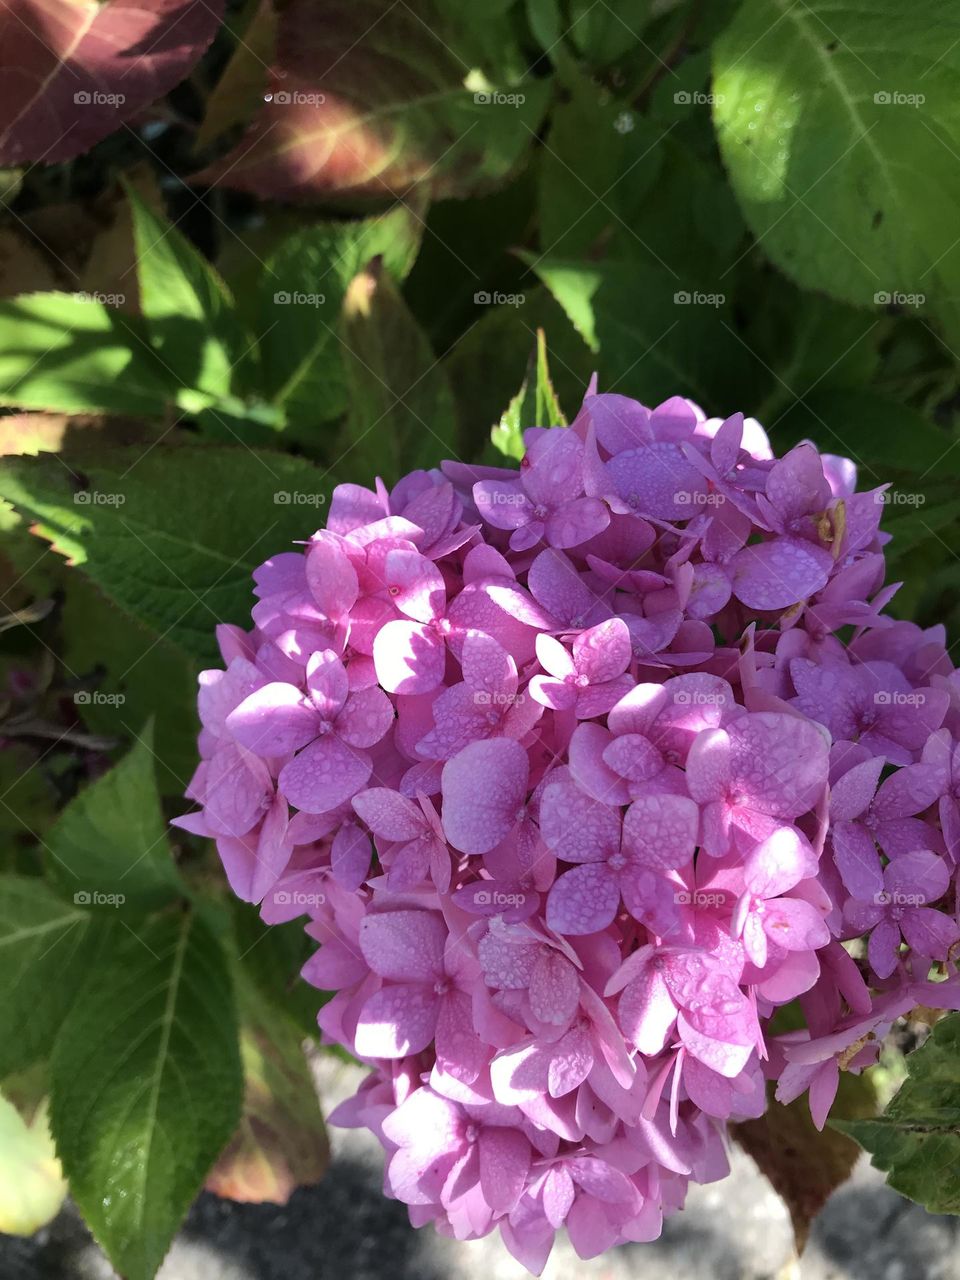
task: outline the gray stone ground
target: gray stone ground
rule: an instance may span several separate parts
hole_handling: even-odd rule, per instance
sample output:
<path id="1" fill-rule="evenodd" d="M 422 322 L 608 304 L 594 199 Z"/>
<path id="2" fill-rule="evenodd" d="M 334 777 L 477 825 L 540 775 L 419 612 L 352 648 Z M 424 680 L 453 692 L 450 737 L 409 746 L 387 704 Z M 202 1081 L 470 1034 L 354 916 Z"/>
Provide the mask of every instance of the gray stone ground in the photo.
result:
<path id="1" fill-rule="evenodd" d="M 583 1262 L 559 1239 L 544 1274 L 545 1280 L 845 1280 L 960 1280 L 960 1219 L 932 1216 L 893 1193 L 864 1161 L 848 1184 L 836 1192 L 819 1217 L 803 1260 L 795 1262 L 787 1213 L 748 1157 L 735 1149 L 732 1174 L 725 1182 L 691 1189 L 686 1210 L 666 1225 L 662 1238 L 654 1244 L 626 1246 L 592 1262 Z M 160 1274 L 160 1280 L 520 1280 L 527 1275 L 495 1238 L 463 1245 L 437 1237 L 431 1228 L 413 1231 L 402 1207 L 380 1195 L 382 1157 L 376 1140 L 352 1131 L 332 1130 L 333 1164 L 321 1186 L 300 1190 L 285 1207 L 239 1205 L 205 1194 L 196 1202 Z M 67 1208 L 50 1227 L 28 1242 L 0 1236 L 0 1280 L 115 1280 L 114 1274 L 73 1210 Z M 354 1090 L 360 1071 L 326 1057 L 318 1065 L 318 1080 L 327 1108 Z"/>

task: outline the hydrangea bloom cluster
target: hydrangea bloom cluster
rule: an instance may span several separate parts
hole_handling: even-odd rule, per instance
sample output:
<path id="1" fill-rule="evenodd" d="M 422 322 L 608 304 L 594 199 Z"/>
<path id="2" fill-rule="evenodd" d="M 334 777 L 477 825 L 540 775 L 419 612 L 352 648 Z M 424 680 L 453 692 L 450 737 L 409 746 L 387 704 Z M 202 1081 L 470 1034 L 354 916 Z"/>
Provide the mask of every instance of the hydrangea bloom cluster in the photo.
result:
<path id="1" fill-rule="evenodd" d="M 498 1230 L 513 1255 L 539 1272 L 561 1226 L 581 1256 L 656 1237 L 689 1185 L 725 1174 L 725 1122 L 762 1114 L 769 1080 L 783 1102 L 804 1094 L 822 1127 L 843 1070 L 870 1066 L 888 1027 L 916 1004 L 958 1008 L 956 885 L 960 840 L 960 686 L 939 628 L 927 630 L 884 614 L 883 491 L 857 492 L 854 465 L 802 443 L 777 460 L 760 425 L 738 414 L 720 422 L 679 397 L 654 408 L 591 388 L 572 427 L 528 429 L 520 472 L 455 463 L 407 476 L 392 490 L 339 486 L 325 528 L 257 570 L 252 630 L 218 629 L 225 668 L 200 675 L 201 762 L 187 794 L 201 807 L 179 825 L 215 840 L 232 888 L 274 924 L 307 915 L 307 933 L 320 944 L 303 977 L 332 996 L 318 1015 L 324 1035 L 370 1065 L 370 1076 L 333 1121 L 372 1129 L 387 1151 L 386 1192 L 408 1204 L 411 1220 L 463 1239 Z M 776 1010 L 796 1000 L 804 1029 L 775 1033 Z"/>

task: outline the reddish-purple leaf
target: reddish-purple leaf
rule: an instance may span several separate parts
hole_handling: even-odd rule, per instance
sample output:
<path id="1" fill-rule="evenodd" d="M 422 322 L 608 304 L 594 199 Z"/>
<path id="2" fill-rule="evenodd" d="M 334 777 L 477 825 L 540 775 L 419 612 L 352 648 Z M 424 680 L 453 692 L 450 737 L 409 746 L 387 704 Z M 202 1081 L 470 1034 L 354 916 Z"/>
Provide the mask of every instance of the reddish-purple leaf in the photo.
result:
<path id="1" fill-rule="evenodd" d="M 217 183 L 280 200 L 322 198 L 330 195 L 386 199 L 424 181 L 434 196 L 461 196 L 504 180 L 529 147 L 547 103 L 547 81 L 524 81 L 520 92 L 472 92 L 463 81 L 473 63 L 470 47 L 428 0 L 384 6 L 379 0 L 331 0 L 320 8 L 310 0 L 293 0 L 281 11 L 276 60 L 264 90 L 264 106 L 244 138 L 230 154 L 195 177 L 197 181 Z"/>
<path id="2" fill-rule="evenodd" d="M 7 0 L 0 32 L 0 165 L 62 161 L 76 156 L 119 127 L 123 121 L 168 92 L 182 80 L 212 40 L 223 16 L 222 0 Z"/>

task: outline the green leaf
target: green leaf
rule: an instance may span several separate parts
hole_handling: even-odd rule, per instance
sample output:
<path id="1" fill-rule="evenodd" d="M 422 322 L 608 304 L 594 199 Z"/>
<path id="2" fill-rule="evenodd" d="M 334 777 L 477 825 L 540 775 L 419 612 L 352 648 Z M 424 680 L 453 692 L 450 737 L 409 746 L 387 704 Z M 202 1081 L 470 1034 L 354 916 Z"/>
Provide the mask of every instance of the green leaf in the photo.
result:
<path id="1" fill-rule="evenodd" d="M 84 967 L 90 917 L 87 911 L 54 895 L 40 878 L 4 876 L 0 877 L 0 1077 L 25 1068 L 49 1053 L 61 1024 L 75 998 Z"/>
<path id="2" fill-rule="evenodd" d="M 62 610 L 62 659 L 69 671 L 76 673 L 86 700 L 76 708 L 87 730 L 109 737 L 126 737 L 155 715 L 155 763 L 160 794 L 181 797 L 196 766 L 196 668 L 180 649 L 118 608 L 81 575 L 68 571 Z"/>
<path id="3" fill-rule="evenodd" d="M 570 0 L 568 18 L 572 40 L 589 65 L 600 67 L 606 66 L 641 43 L 641 33 L 647 22 L 651 0 L 603 0 L 602 4 L 591 0 Z"/>
<path id="4" fill-rule="evenodd" d="M 305 963 L 316 950 L 316 944 L 304 931 L 302 921 L 296 920 L 280 925 L 265 925 L 260 917 L 259 909 L 232 897 L 231 906 L 237 962 L 244 973 L 257 987 L 262 997 L 275 1003 L 302 1037 L 318 1037 L 317 1012 L 327 997 L 302 979 L 300 973 Z"/>
<path id="5" fill-rule="evenodd" d="M 131 206 L 141 305 L 152 346 L 172 379 L 188 392 L 202 392 L 214 397 L 228 396 L 232 388 L 235 368 L 250 346 L 236 315 L 232 298 L 215 269 L 177 229 L 144 203 L 132 188 L 127 189 Z M 192 412 L 196 408 L 193 396 L 177 400 Z"/>
<path id="6" fill-rule="evenodd" d="M 345 293 L 352 278 L 375 258 L 381 257 L 385 268 L 397 282 L 405 277 L 416 259 L 423 223 L 403 204 L 383 216 L 363 220 L 319 223 L 291 235 L 282 242 L 268 260 L 259 283 L 258 292 L 263 394 L 282 407 L 290 424 L 315 426 L 341 416 L 347 408 L 347 387 L 339 323 Z"/>
<path id="7" fill-rule="evenodd" d="M 548 364 L 546 338 L 541 328 L 537 333 L 537 342 L 531 356 L 524 382 L 504 413 L 499 424 L 491 430 L 491 443 L 501 454 L 515 461 L 522 460 L 525 450 L 522 434 L 527 428 L 537 426 L 563 426 L 567 425 L 551 382 Z"/>
<path id="8" fill-rule="evenodd" d="M 624 231 L 633 226 L 635 210 L 640 206 L 656 180 L 664 156 L 658 145 L 662 131 L 575 70 L 565 67 L 564 76 L 570 95 L 552 114 L 551 127 L 541 156 L 539 205 L 541 246 L 548 257 L 561 258 L 588 254 L 611 229 Z"/>
<path id="9" fill-rule="evenodd" d="M 767 255 L 798 282 L 862 306 L 883 305 L 892 294 L 923 295 L 958 334 L 960 259 L 955 227 L 960 213 L 960 167 L 954 162 L 960 142 L 960 15 L 934 0 L 902 5 L 895 0 L 853 0 L 841 7 L 824 0 L 793 4 L 785 0 L 747 0 L 714 49 L 714 116 L 723 156 L 743 212 Z"/>
<path id="10" fill-rule="evenodd" d="M 0 403 L 23 408 L 79 413 L 91 411 L 157 417 L 175 396 L 175 384 L 151 351 L 140 322 L 112 307 L 79 294 L 47 292 L 0 301 Z"/>
<path id="11" fill-rule="evenodd" d="M 248 981 L 238 982 L 241 1013 L 241 1049 L 245 1081 L 243 1115 L 239 1127 L 206 1181 L 206 1189 L 234 1201 L 285 1203 L 297 1186 L 314 1184 L 322 1178 L 328 1163 L 329 1147 L 317 1094 L 298 1033 L 277 1006 L 277 992 L 268 1000 Z"/>
<path id="12" fill-rule="evenodd" d="M 122 909 L 126 916 L 166 904 L 183 889 L 171 855 L 155 780 L 152 722 L 139 733 L 130 751 L 108 772 L 81 791 L 67 805 L 44 841 L 52 859 L 49 868 L 53 881 L 79 905 L 110 910 Z"/>
<path id="13" fill-rule="evenodd" d="M 888 1175 L 887 1181 L 894 1189 L 936 1213 L 960 1214 L 960 1016 L 953 1014 L 938 1022 L 926 1042 L 906 1058 L 908 1077 L 883 1114 L 875 1119 L 831 1120 L 832 1127 L 853 1138 L 871 1154 L 873 1164 Z"/>
<path id="14" fill-rule="evenodd" d="M 859 465 L 861 487 L 875 487 L 900 475 L 921 477 L 926 485 L 960 474 L 960 451 L 955 447 L 956 435 L 932 424 L 915 410 L 869 390 L 833 388 L 815 391 L 791 407 L 775 427 L 774 438 L 779 452 L 789 442 L 811 437 L 822 450 L 848 455 Z"/>
<path id="15" fill-rule="evenodd" d="M 219 662 L 213 627 L 220 622 L 248 623 L 253 600 L 250 573 L 266 558 L 309 536 L 318 527 L 332 481 L 311 463 L 284 454 L 210 445 L 200 448 L 119 448 L 71 451 L 58 460 L 49 456 L 0 459 L 0 495 L 36 523 L 36 531 L 83 568 L 84 573 L 124 610 L 202 662 Z M 76 494 L 68 467 L 84 477 L 88 487 Z"/>
<path id="16" fill-rule="evenodd" d="M 75 1201 L 117 1271 L 129 1280 L 151 1280 L 209 1168 L 232 1133 L 241 1113 L 242 1081 L 233 990 L 225 953 L 206 925 L 189 912 L 158 918 L 134 934 L 125 931 L 97 970 L 64 1021 L 51 1062 L 51 1121 L 58 1152 Z"/>
<path id="17" fill-rule="evenodd" d="M 654 405 L 674 394 L 692 396 L 709 412 L 731 411 L 769 383 L 768 372 L 735 331 L 731 302 L 724 293 L 709 293 L 656 265 L 648 266 L 632 260 L 592 264 L 524 256 L 554 296 L 590 348 L 599 354 L 599 380 L 602 391 L 625 394 Z"/>
<path id="18" fill-rule="evenodd" d="M 50 1135 L 45 1106 L 41 1107 L 28 1124 L 11 1103 L 0 1094 L 0 1232 L 10 1235 L 30 1236 L 51 1221 L 59 1211 L 67 1194 L 67 1189 Z"/>
<path id="19" fill-rule="evenodd" d="M 526 377 L 529 355 L 539 327 L 549 336 L 551 374 L 560 402 L 572 409 L 579 405 L 597 362 L 559 305 L 541 284 L 525 287 L 525 302 L 521 307 L 497 306 L 485 308 L 483 316 L 442 361 L 454 390 L 464 441 L 463 456 L 472 459 L 491 450 L 490 429 L 499 423 L 506 406 Z"/>
<path id="20" fill-rule="evenodd" d="M 379 475 L 390 486 L 409 470 L 434 466 L 445 458 L 456 455 L 456 429 L 453 397 L 447 379 L 428 342 L 388 277 L 374 267 L 355 276 L 344 302 L 343 336 L 350 401 L 350 410 L 337 477 L 367 484 Z"/>

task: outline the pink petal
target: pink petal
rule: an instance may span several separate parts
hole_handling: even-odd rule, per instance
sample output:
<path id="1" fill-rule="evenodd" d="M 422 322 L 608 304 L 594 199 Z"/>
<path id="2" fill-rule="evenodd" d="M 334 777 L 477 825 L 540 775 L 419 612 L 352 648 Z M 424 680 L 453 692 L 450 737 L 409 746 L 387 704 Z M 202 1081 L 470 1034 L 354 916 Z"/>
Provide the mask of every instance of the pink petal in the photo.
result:
<path id="1" fill-rule="evenodd" d="M 316 814 L 325 813 L 350 800 L 367 782 L 373 768 L 368 754 L 350 747 L 331 735 L 326 735 L 306 747 L 282 769 L 278 780 L 279 786 L 289 802 L 299 809 Z"/>
<path id="2" fill-rule="evenodd" d="M 767 902 L 764 909 L 763 924 L 765 931 L 772 942 L 788 951 L 811 951 L 827 945 L 830 940 L 830 932 L 823 918 L 812 905 L 804 900 L 782 897 Z"/>
<path id="3" fill-rule="evenodd" d="M 513 1209 L 524 1187 L 530 1166 L 531 1148 L 528 1140 L 520 1131 L 501 1127 L 484 1127 L 479 1138 L 480 1181 L 486 1202 L 496 1212 L 508 1212 Z"/>
<path id="4" fill-rule="evenodd" d="M 587 677 L 591 684 L 612 680 L 626 671 L 632 657 L 632 650 L 629 631 L 622 618 L 611 618 L 579 634 L 574 641 L 573 656 L 577 673 Z"/>
<path id="5" fill-rule="evenodd" d="M 804 879 L 817 875 L 818 861 L 808 841 L 793 827 L 781 827 L 750 853 L 744 866 L 744 879 L 751 893 L 763 898 L 774 898 L 786 892 Z"/>
<path id="6" fill-rule="evenodd" d="M 620 844 L 620 818 L 615 810 L 589 796 L 569 780 L 561 780 L 547 785 L 541 801 L 540 824 L 541 833 L 548 846 L 560 857 L 567 861 L 578 863 L 599 862 L 618 851 Z"/>
<path id="7" fill-rule="evenodd" d="M 331 870 L 336 881 L 345 889 L 351 892 L 356 891 L 364 881 L 370 868 L 372 853 L 369 837 L 354 823 L 346 822 L 337 831 L 331 846 Z"/>
<path id="8" fill-rule="evenodd" d="M 662 1051 L 676 1019 L 677 1010 L 660 971 L 649 964 L 639 976 L 626 986 L 620 999 L 618 1010 L 618 1021 L 627 1039 L 644 1054 L 652 1056 Z"/>
<path id="9" fill-rule="evenodd" d="M 579 981 L 576 971 L 570 961 L 553 949 L 545 949 L 537 958 L 533 966 L 529 986 L 530 1005 L 534 1014 L 540 1021 L 560 1026 L 564 1026 L 575 1013 L 579 1000 Z"/>
<path id="10" fill-rule="evenodd" d="M 446 651 L 443 639 L 427 625 L 398 619 L 388 622 L 377 632 L 373 644 L 373 657 L 379 682 L 388 693 L 415 694 L 431 692 L 442 683 L 446 660 Z"/>
<path id="11" fill-rule="evenodd" d="M 360 1057 L 393 1059 L 402 1058 L 425 1049 L 433 1040 L 437 1021 L 439 1000 L 431 988 L 418 985 L 389 985 L 374 995 L 363 1005 L 358 1022 L 355 1041 L 356 1052 Z"/>
<path id="12" fill-rule="evenodd" d="M 547 901 L 546 916 L 548 927 L 563 935 L 584 935 L 598 932 L 608 926 L 615 918 L 620 900 L 620 891 L 618 881 L 604 862 L 577 866 L 559 877 L 551 889 Z"/>
<path id="13" fill-rule="evenodd" d="M 551 1226 L 558 1229 L 562 1226 L 574 1202 L 575 1196 L 575 1186 L 569 1173 L 563 1165 L 554 1165 L 548 1171 L 544 1180 L 542 1195 L 544 1212 Z"/>
<path id="14" fill-rule="evenodd" d="M 323 613 L 334 620 L 347 614 L 355 602 L 359 593 L 359 586 L 356 572 L 347 556 L 336 542 L 326 537 L 319 537 L 307 550 L 305 565 L 307 582 L 315 601 Z"/>
<path id="15" fill-rule="evenodd" d="M 365 916 L 360 926 L 359 942 L 364 957 L 375 973 L 396 981 L 431 983 L 438 981 L 443 973 L 443 957 L 448 935 L 443 918 L 436 912 L 412 910 L 393 910 Z"/>
<path id="16" fill-rule="evenodd" d="M 251 885 L 253 900 L 259 902 L 284 871 L 294 849 L 287 837 L 289 811 L 286 800 L 278 793 L 275 797 L 263 820 L 258 841 Z"/>
<path id="17" fill-rule="evenodd" d="M 318 712 L 306 702 L 300 690 L 291 684 L 275 682 L 265 685 L 247 697 L 226 718 L 226 728 L 233 738 L 247 749 L 262 757 L 286 756 L 309 742 L 317 735 L 319 720 Z"/>
<path id="18" fill-rule="evenodd" d="M 334 720 L 343 708 L 349 693 L 349 681 L 346 670 L 338 655 L 331 648 L 312 654 L 306 665 L 306 683 L 312 702 L 323 719 L 330 721 Z"/>
<path id="19" fill-rule="evenodd" d="M 689 791 L 694 800 L 701 804 L 723 798 L 730 779 L 732 750 L 729 735 L 723 729 L 708 729 L 697 735 L 691 746 L 687 761 L 686 778 Z"/>
<path id="20" fill-rule="evenodd" d="M 385 735 L 394 723 L 394 707 L 387 695 L 379 688 L 375 686 L 351 693 L 336 722 L 336 734 L 350 746 L 363 748 L 375 746 Z"/>
<path id="21" fill-rule="evenodd" d="M 747 607 L 765 611 L 784 609 L 814 594 L 827 584 L 834 562 L 829 552 L 802 539 L 782 538 L 745 547 L 734 556 L 731 565 L 734 595 Z"/>
<path id="22" fill-rule="evenodd" d="M 553 637 L 544 633 L 537 635 L 536 644 L 536 652 L 538 661 L 545 672 L 561 680 L 568 676 L 574 676 L 577 670 L 574 659 L 566 647 Z"/>
<path id="23" fill-rule="evenodd" d="M 377 836 L 396 841 L 411 840 L 423 833 L 424 819 L 419 806 L 390 788 L 375 787 L 353 796 L 352 805 L 355 811 Z"/>
<path id="24" fill-rule="evenodd" d="M 643 865 L 660 870 L 669 870 L 683 866 L 692 856 L 697 838 L 699 814 L 696 804 L 686 797 L 667 794 L 659 795 L 640 796 L 628 809 L 624 819 L 624 848 Z"/>
<path id="25" fill-rule="evenodd" d="M 868 943 L 868 959 L 871 967 L 879 978 L 887 978 L 894 972 L 898 961 L 900 938 L 900 929 L 892 920 L 885 918 L 878 923 L 871 934 Z"/>
<path id="26" fill-rule="evenodd" d="M 518 822 L 526 800 L 529 769 L 527 752 L 513 739 L 500 738 L 472 743 L 444 765 L 442 776 L 443 811 L 442 818 L 446 837 L 453 846 L 464 853 L 485 854 L 503 840 Z"/>
<path id="27" fill-rule="evenodd" d="M 940 911 L 924 907 L 914 907 L 904 911 L 901 923 L 901 929 L 906 940 L 912 949 L 924 956 L 936 959 L 945 959 L 950 949 L 960 936 L 960 929 L 955 921 Z"/>

